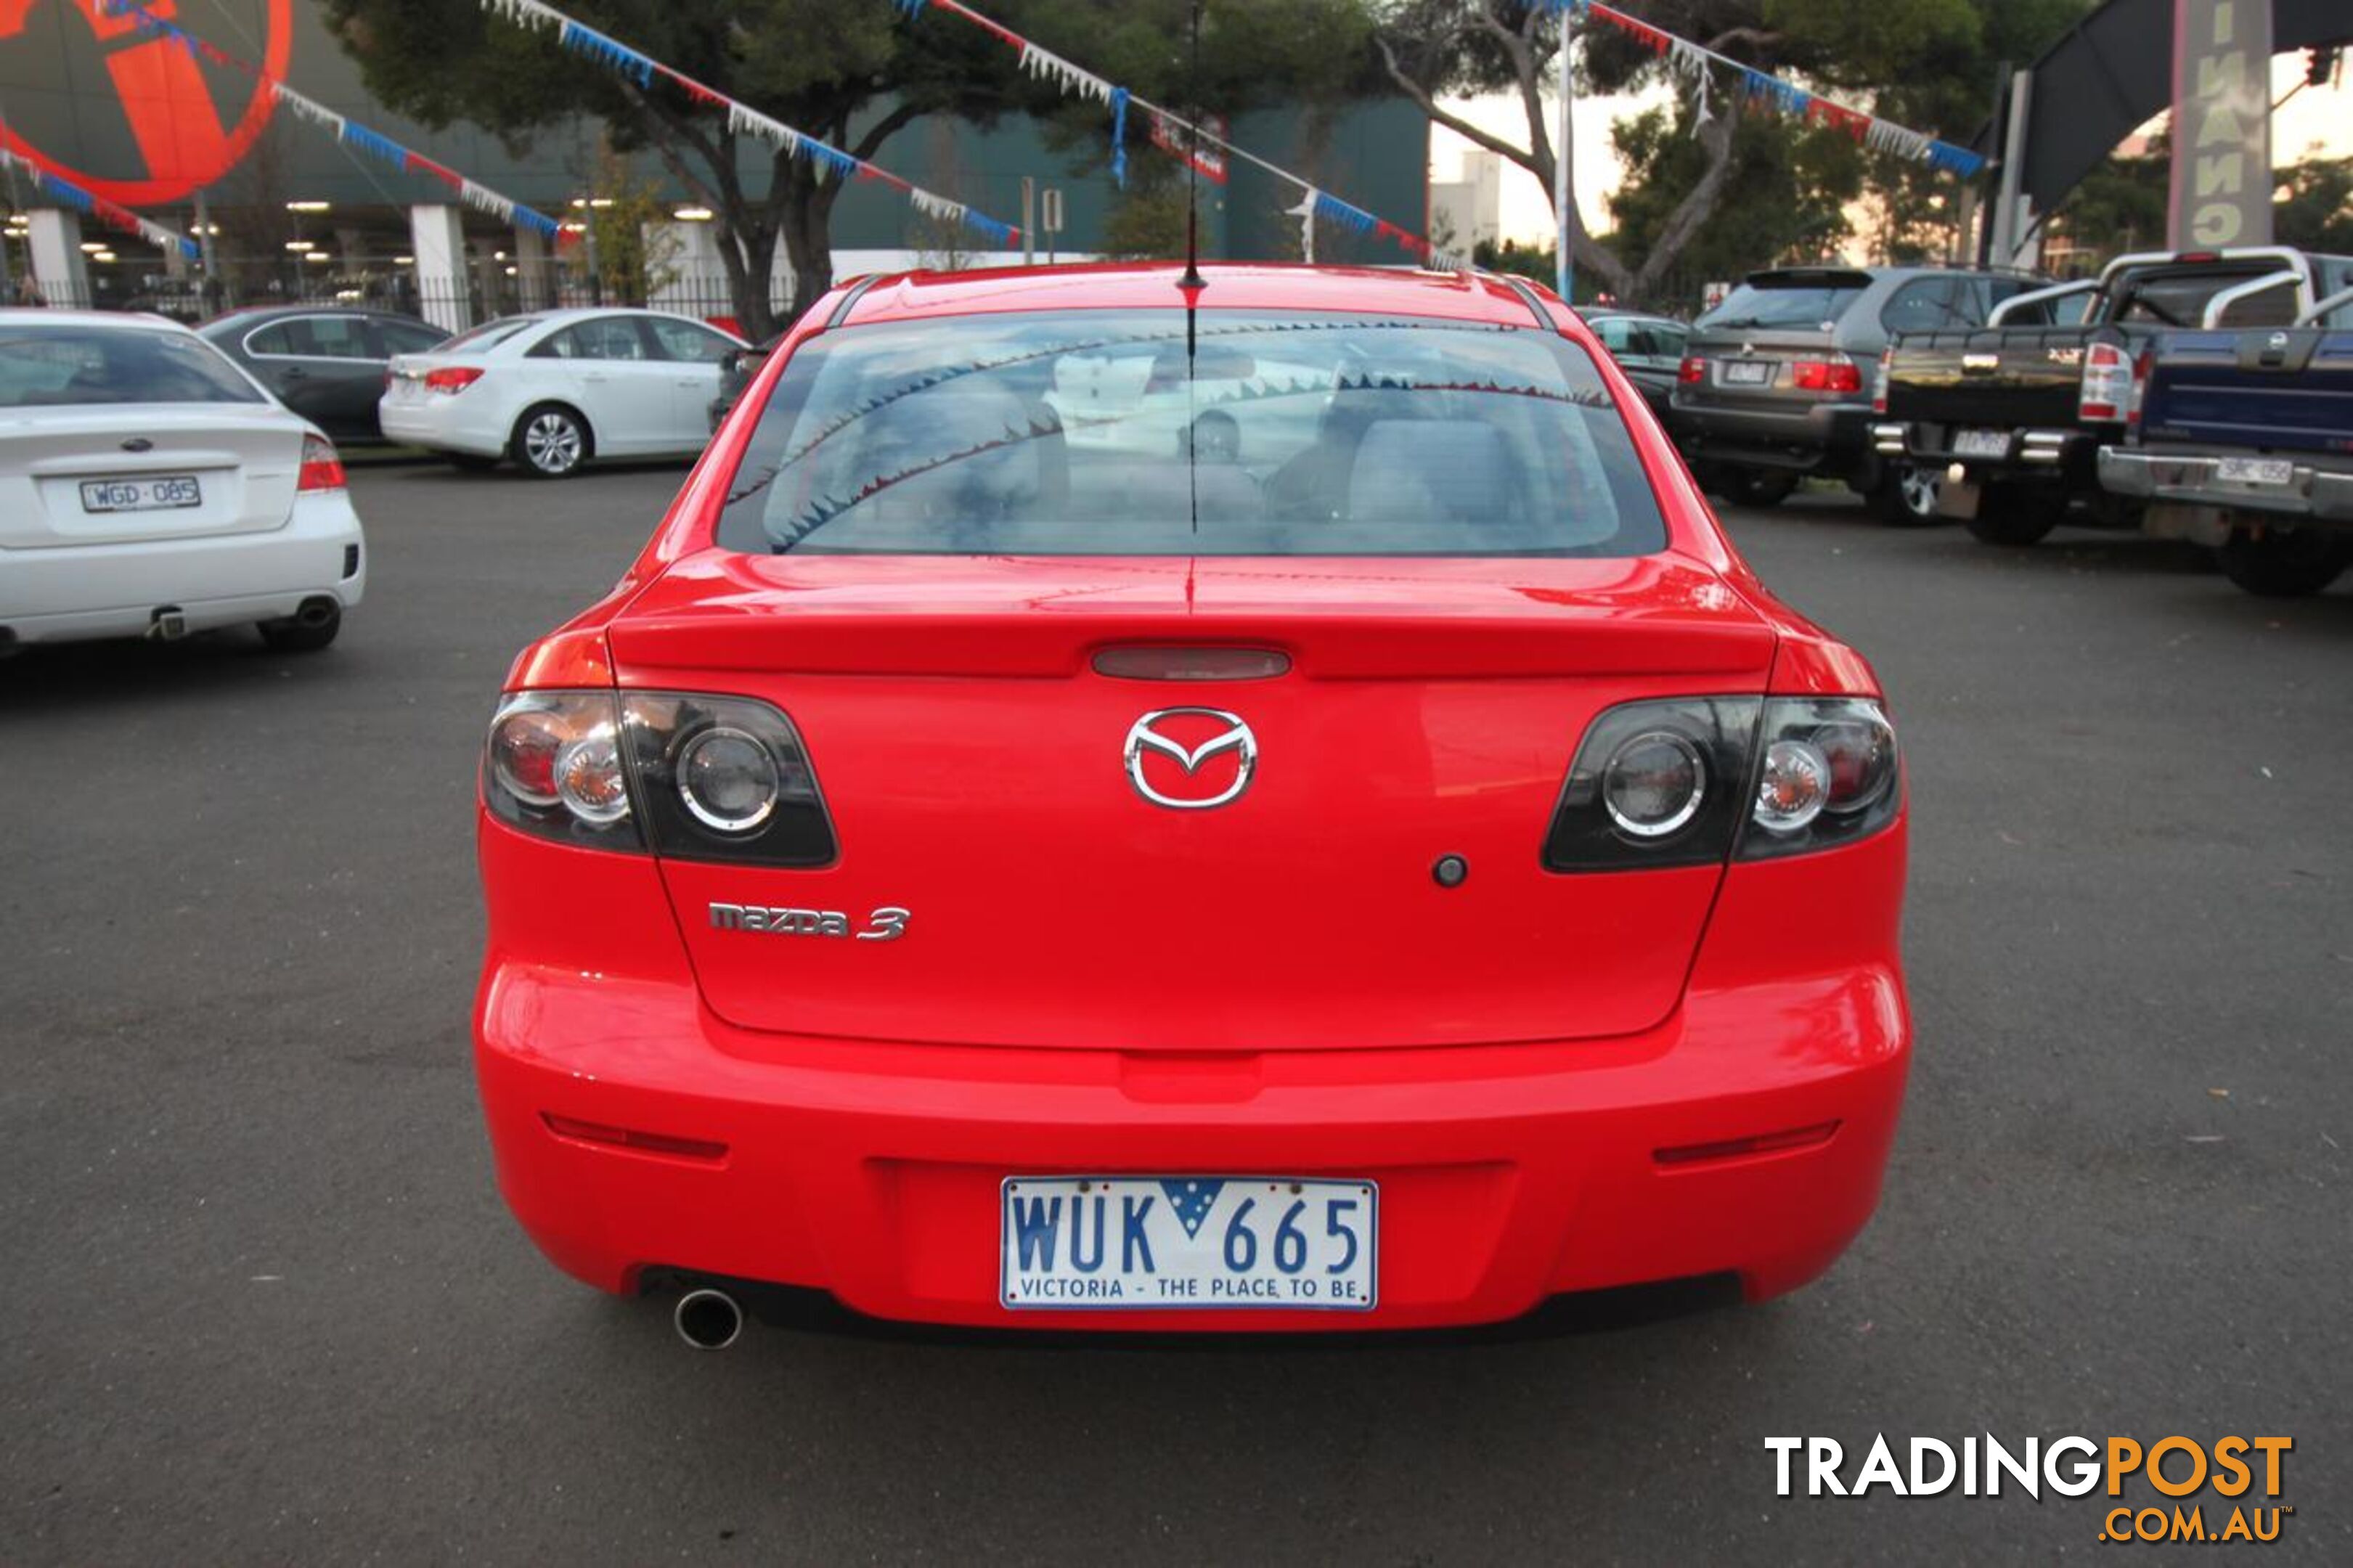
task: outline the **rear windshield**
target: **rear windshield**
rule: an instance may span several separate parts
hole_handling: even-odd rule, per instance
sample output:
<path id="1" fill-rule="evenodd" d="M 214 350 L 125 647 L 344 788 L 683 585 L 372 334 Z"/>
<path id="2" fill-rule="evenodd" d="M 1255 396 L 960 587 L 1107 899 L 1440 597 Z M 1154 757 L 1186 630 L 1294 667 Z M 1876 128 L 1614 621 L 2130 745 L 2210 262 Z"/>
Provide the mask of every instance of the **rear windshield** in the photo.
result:
<path id="1" fill-rule="evenodd" d="M 1735 288 L 1719 307 L 1696 318 L 1695 326 L 1702 329 L 1792 328 L 1811 329 L 1833 325 L 1866 289 L 1868 281 L 1828 282 L 1819 279 L 1773 279 L 1746 281 Z"/>
<path id="2" fill-rule="evenodd" d="M 214 349 L 191 333 L 93 325 L 87 327 L 0 330 L 0 407 L 174 403 L 262 404 L 266 397 Z"/>
<path id="3" fill-rule="evenodd" d="M 444 352 L 466 347 L 483 348 L 493 346 L 538 323 L 542 319 L 534 315 L 496 319 L 438 343 L 432 352 Z"/>
<path id="4" fill-rule="evenodd" d="M 1121 555 L 1630 555 L 1664 548 L 1664 526 L 1628 431 L 1589 355 L 1573 342 L 1541 331 L 1425 320 L 1267 313 L 1201 313 L 1189 338 L 1183 312 L 1018 312 L 853 328 L 819 336 L 797 353 L 764 410 L 721 520 L 719 543 L 745 552 Z"/>
<path id="5" fill-rule="evenodd" d="M 2234 266 L 2202 265 L 2187 270 L 2146 270 L 2127 277 L 2112 321 L 2193 328 L 2200 327 L 2207 306 L 2218 293 L 2284 270 L 2282 262 L 2263 258 Z M 2223 325 L 2260 326 L 2288 324 L 2299 310 L 2295 289 L 2285 284 L 2245 296 L 2228 308 Z"/>

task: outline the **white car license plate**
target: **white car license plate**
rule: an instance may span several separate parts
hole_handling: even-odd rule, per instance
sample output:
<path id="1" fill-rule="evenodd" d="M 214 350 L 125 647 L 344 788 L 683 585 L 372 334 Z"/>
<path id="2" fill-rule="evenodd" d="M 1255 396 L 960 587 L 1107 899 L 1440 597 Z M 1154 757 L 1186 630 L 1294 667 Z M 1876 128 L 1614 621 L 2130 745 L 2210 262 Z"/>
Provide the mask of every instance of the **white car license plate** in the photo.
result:
<path id="1" fill-rule="evenodd" d="M 2217 477 L 2225 481 L 2283 487 L 2292 482 L 2294 472 L 2293 460 L 2242 458 L 2223 458 L 2218 461 Z"/>
<path id="2" fill-rule="evenodd" d="M 195 507 L 201 504 L 200 482 L 192 475 L 170 475 L 83 481 L 79 488 L 85 512 L 100 513 Z"/>
<path id="3" fill-rule="evenodd" d="M 1724 363 L 1722 366 L 1723 380 L 1726 384 L 1751 385 L 1768 384 L 1772 379 L 1773 366 L 1770 362 L 1752 362 L 1733 361 Z"/>
<path id="4" fill-rule="evenodd" d="M 1957 432 L 1954 438 L 1953 448 L 1956 454 L 1963 457 L 2000 458 L 2007 454 L 2010 436 L 2005 431 L 1968 429 Z"/>
<path id="5" fill-rule="evenodd" d="M 1365 1311 L 1376 1305 L 1378 1186 L 1369 1180 L 1185 1176 L 1008 1177 L 1001 1187 L 1000 1300 L 1007 1310 L 1310 1309 Z"/>

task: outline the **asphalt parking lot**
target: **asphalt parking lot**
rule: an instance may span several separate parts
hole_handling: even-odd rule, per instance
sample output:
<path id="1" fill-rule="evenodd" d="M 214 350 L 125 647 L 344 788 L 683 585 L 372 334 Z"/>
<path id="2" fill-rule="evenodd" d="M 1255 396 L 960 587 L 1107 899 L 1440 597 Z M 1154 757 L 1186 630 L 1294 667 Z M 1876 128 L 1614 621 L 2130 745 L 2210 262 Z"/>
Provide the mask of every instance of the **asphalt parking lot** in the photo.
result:
<path id="1" fill-rule="evenodd" d="M 1143 1562 L 1887 1561 L 1901 1553 L 2031 1562 L 2098 1552 L 2102 1499 L 1777 1500 L 1766 1436 L 1904 1437 L 2291 1435 L 2278 1561 L 2353 1561 L 2353 584 L 2300 604 L 2243 596 L 2178 545 L 2070 531 L 2029 552 L 1995 552 L 1955 529 L 1890 531 L 1827 496 L 1731 521 L 1766 580 L 1878 662 L 1908 746 L 1916 826 L 1906 946 L 1920 1047 L 1881 1216 L 1828 1279 L 1778 1304 L 1532 1342 L 1190 1350 L 982 1348 L 753 1331 L 727 1355 L 687 1352 L 659 1304 L 611 1301 L 569 1283 L 532 1252 L 494 1194 L 465 1052 L 480 929 L 469 819 L 479 736 L 512 652 L 598 594 L 639 544 L 682 476 L 674 467 L 596 473 L 560 486 L 411 465 L 359 470 L 353 489 L 375 549 L 368 601 L 322 657 L 271 657 L 250 636 L 30 652 L 0 667 L 0 1246 L 15 1281 L 0 1327 L 0 1558 L 15 1563 L 1038 1559 Z"/>

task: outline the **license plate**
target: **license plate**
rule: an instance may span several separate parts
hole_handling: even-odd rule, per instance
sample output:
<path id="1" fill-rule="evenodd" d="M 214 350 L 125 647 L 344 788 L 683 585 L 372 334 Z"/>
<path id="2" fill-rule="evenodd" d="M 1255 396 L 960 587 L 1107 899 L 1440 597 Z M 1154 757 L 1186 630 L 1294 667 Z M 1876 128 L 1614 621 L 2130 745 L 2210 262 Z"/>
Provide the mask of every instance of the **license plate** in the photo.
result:
<path id="1" fill-rule="evenodd" d="M 79 484 L 81 501 L 86 512 L 100 513 L 195 507 L 202 504 L 199 482 L 194 476 L 178 475 L 85 481 Z"/>
<path id="2" fill-rule="evenodd" d="M 1001 1187 L 1000 1300 L 1008 1310 L 1147 1310 L 1293 1309 L 1365 1311 L 1376 1305 L 1378 1187 L 1369 1180 L 1183 1176 L 1011 1177 Z"/>
<path id="3" fill-rule="evenodd" d="M 2223 458 L 2218 461 L 2217 477 L 2225 481 L 2283 487 L 2292 482 L 2294 472 L 2293 460 L 2242 458 Z"/>
<path id="4" fill-rule="evenodd" d="M 1957 455 L 1965 457 L 2000 458 L 2006 455 L 2009 443 L 2009 433 L 1996 430 L 1961 430 L 1954 437 L 1954 449 Z"/>
<path id="5" fill-rule="evenodd" d="M 1725 362 L 1722 367 L 1723 379 L 1726 384 L 1753 385 L 1767 384 L 1771 381 L 1774 366 L 1768 362 Z"/>

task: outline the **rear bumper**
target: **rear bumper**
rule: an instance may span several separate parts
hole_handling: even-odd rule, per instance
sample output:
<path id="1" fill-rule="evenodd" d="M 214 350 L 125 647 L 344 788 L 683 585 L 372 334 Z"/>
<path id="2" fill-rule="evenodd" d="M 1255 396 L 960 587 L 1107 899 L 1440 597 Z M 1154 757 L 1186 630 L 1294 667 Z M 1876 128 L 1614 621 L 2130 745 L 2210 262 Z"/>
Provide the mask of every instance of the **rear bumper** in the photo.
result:
<path id="1" fill-rule="evenodd" d="M 1867 433 L 1872 416 L 1868 404 L 1815 404 L 1796 405 L 1788 411 L 1715 405 L 1682 395 L 1671 403 L 1670 427 L 1690 458 L 1845 477 L 1858 473 L 1876 460 Z"/>
<path id="2" fill-rule="evenodd" d="M 505 454 L 510 425 L 482 400 L 468 406 L 466 401 L 478 388 L 469 388 L 454 395 L 430 394 L 416 402 L 396 401 L 388 396 L 379 401 L 378 422 L 386 440 L 438 450 L 491 458 Z"/>
<path id="3" fill-rule="evenodd" d="M 324 595 L 348 610 L 362 602 L 368 569 L 362 530 L 345 490 L 300 494 L 286 526 L 267 531 L 199 538 L 0 551 L 0 623 L 23 643 L 142 636 L 161 606 L 177 607 L 189 631 L 291 616 L 306 600 Z"/>
<path id="4" fill-rule="evenodd" d="M 2353 524 L 2353 469 L 2332 470 L 2293 461 L 2290 480 L 2284 485 L 2262 485 L 2221 479 L 2220 469 L 2224 453 L 2179 453 L 2112 447 L 2100 453 L 2098 468 L 2102 485 L 2114 493 L 2158 501 L 2234 510 L 2253 510 L 2334 524 Z"/>
<path id="5" fill-rule="evenodd" d="M 1881 457 L 1939 469 L 1959 465 L 1965 483 L 2063 485 L 2090 489 L 2096 481 L 2100 438 L 2089 431 L 2066 427 L 2034 427 L 2000 431 L 2004 443 L 2000 452 L 1957 450 L 1957 438 L 1963 430 L 1985 428 L 1881 420 L 1869 426 L 1873 447 Z"/>
<path id="6" fill-rule="evenodd" d="M 655 1270 L 820 1289 L 868 1317 L 924 1323 L 1042 1330 L 1242 1331 L 1427 1328 L 1504 1322 L 1559 1294 L 1730 1272 L 1752 1299 L 1791 1289 L 1826 1268 L 1870 1218 L 1894 1130 L 1908 1062 L 1909 1023 L 1892 928 L 1904 854 L 1900 831 L 1822 857 L 1743 867 L 1728 881 L 1690 992 L 1673 1016 L 1641 1035 L 1599 1040 L 1426 1050 L 1321 1050 L 1171 1056 L 1112 1050 L 923 1047 L 751 1033 L 723 1024 L 700 1004 L 649 863 L 544 847 L 493 826 L 483 835 L 493 934 L 476 1012 L 476 1065 L 501 1191 L 528 1234 L 559 1267 L 602 1289 L 629 1292 Z M 998 1304 L 998 1184 L 1009 1174 L 1130 1173 L 1324 1174 L 1375 1178 L 1382 1193 L 1378 1307 L 1366 1314 L 1301 1311 L 1008 1311 Z M 612 911 L 617 881 L 642 879 L 648 919 L 617 921 L 566 963 L 502 944 L 502 887 L 552 907 L 573 907 L 565 862 L 586 858 Z M 550 1116 L 723 1147 L 723 1153 L 645 1152 L 558 1133 Z M 1668 1161 L 1660 1154 L 1831 1123 L 1834 1133 L 1787 1152 Z M 1795 934 L 1783 911 L 1856 909 Z"/>

